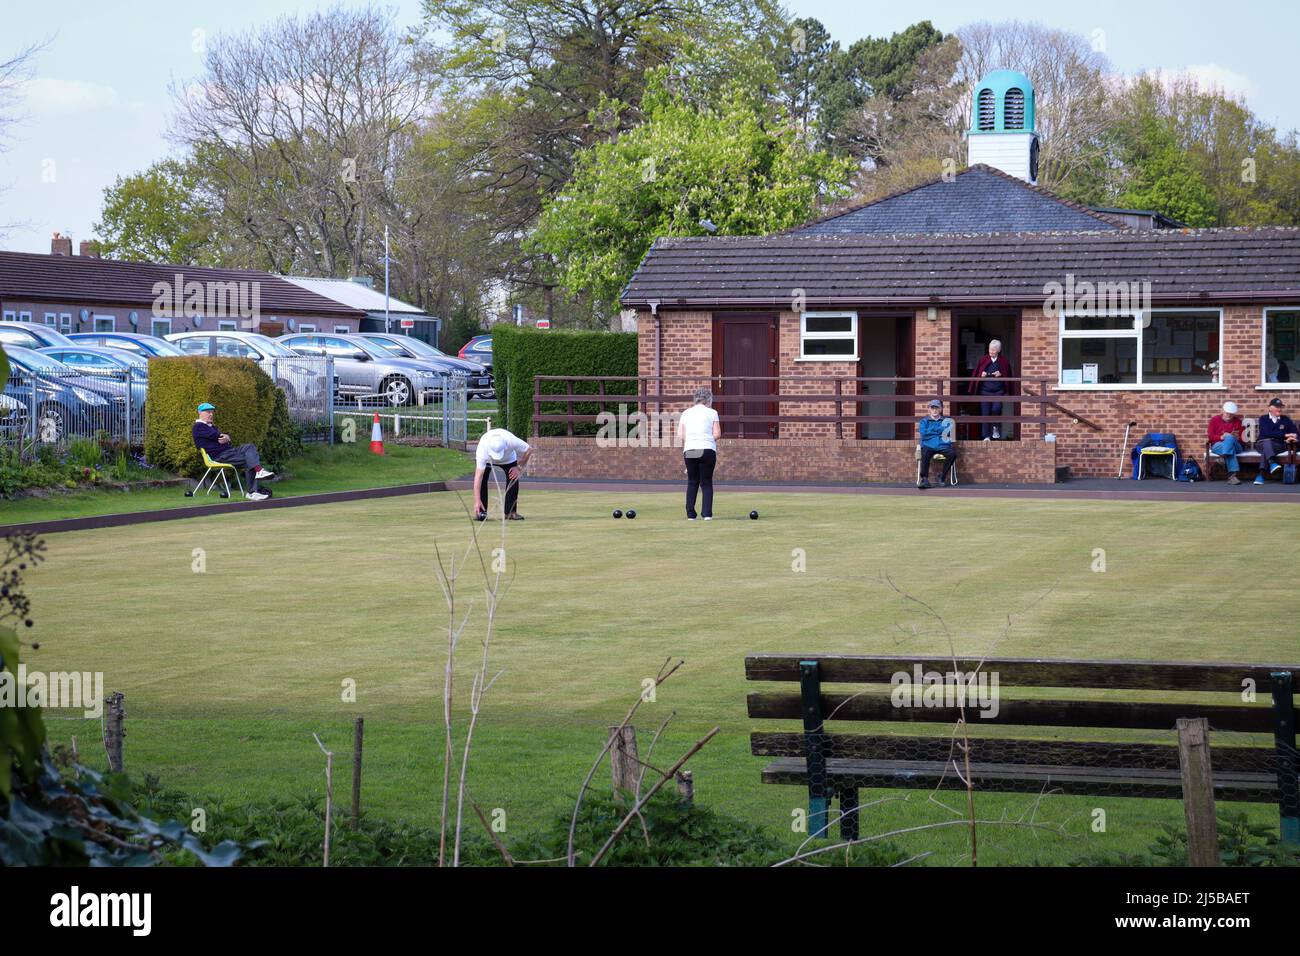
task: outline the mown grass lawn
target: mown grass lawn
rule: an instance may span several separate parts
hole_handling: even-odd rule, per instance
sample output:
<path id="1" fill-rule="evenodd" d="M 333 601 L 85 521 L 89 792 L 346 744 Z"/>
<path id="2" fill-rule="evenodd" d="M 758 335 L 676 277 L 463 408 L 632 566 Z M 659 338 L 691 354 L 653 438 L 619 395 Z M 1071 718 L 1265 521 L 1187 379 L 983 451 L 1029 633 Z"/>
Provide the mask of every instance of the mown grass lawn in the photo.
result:
<path id="1" fill-rule="evenodd" d="M 1297 551 L 1289 509 L 1196 503 L 1042 501 L 800 494 L 719 495 L 717 521 L 687 523 L 676 494 L 576 493 L 525 489 L 520 504 L 527 521 L 507 526 L 506 558 L 513 577 L 497 618 L 490 669 L 502 671 L 483 704 L 470 780 L 471 795 L 485 808 L 505 808 L 508 840 L 565 810 L 605 736 L 667 657 L 687 662 L 637 717 L 643 753 L 655 728 L 674 713 L 654 757 L 664 765 L 716 724 L 722 731 L 693 761 L 698 802 L 759 823 L 795 844 L 789 821 L 805 795 L 797 788 L 759 785 L 762 760 L 749 755 L 742 659 L 747 652 L 945 653 L 945 640 L 917 609 L 880 581 L 883 574 L 945 615 L 960 653 L 985 654 L 1014 619 L 995 651 L 1002 656 L 1275 661 L 1300 657 L 1293 635 L 1266 623 L 1292 602 Z M 441 494 L 235 515 L 49 536 L 49 560 L 29 577 L 41 649 L 25 655 L 30 668 L 103 671 L 107 689 L 126 693 L 128 770 L 157 774 L 167 786 L 232 801 L 320 791 L 324 772 L 313 730 L 340 754 L 349 752 L 352 717 L 366 718 L 365 803 L 369 813 L 428 824 L 434 822 L 440 776 L 442 675 L 448 615 L 433 573 L 435 543 L 445 557 L 462 552 L 472 530 L 456 494 Z M 1066 863 L 1085 854 L 1144 849 L 1163 823 L 1182 823 L 1176 801 L 979 795 L 980 819 L 1029 818 L 1047 828 L 982 827 L 980 863 Z M 938 802 L 915 790 L 867 811 L 863 833 L 956 819 L 957 796 Z M 458 656 L 457 711 L 461 719 L 483 628 L 482 575 L 472 562 L 461 581 L 461 606 L 473 607 Z M 897 842 L 932 863 L 963 863 L 967 834 L 953 827 L 916 833 Z M 49 722 L 56 742 L 77 734 L 81 751 L 100 761 L 99 723 L 62 712 Z M 485 559 L 500 545 L 500 524 L 478 526 Z M 1252 818 L 1276 823 L 1276 809 L 1256 805 Z M 609 517 L 614 507 L 637 509 L 634 522 Z M 356 704 L 340 700 L 346 680 L 356 681 Z M 1091 829 L 1097 807 L 1106 809 L 1106 832 Z M 1106 571 L 1092 571 L 1097 548 L 1105 550 Z M 806 572 L 791 570 L 798 548 L 806 554 Z M 207 570 L 192 571 L 198 548 Z"/>
<path id="2" fill-rule="evenodd" d="M 459 477 L 473 470 L 472 457 L 453 449 L 403 446 L 388 440 L 382 458 L 369 453 L 368 434 L 363 432 L 356 443 L 308 444 L 303 454 L 291 460 L 282 470 L 281 479 L 271 485 L 275 497 L 288 497 L 337 491 L 435 481 Z M 129 490 L 104 490 L 57 493 L 11 500 L 0 499 L 0 525 L 28 521 L 32 522 L 104 514 L 181 508 L 194 509 L 225 502 L 216 494 L 185 499 L 182 486 Z"/>

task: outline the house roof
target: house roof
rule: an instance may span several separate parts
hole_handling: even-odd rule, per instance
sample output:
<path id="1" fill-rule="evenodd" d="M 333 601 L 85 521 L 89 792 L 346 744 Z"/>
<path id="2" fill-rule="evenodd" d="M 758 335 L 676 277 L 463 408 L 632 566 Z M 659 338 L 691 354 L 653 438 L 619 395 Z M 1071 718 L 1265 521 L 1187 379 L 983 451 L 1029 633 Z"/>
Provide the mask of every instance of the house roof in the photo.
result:
<path id="1" fill-rule="evenodd" d="M 347 279 L 283 276 L 284 280 L 312 292 L 361 311 L 383 313 L 385 306 L 385 297 L 383 292 L 357 282 Z M 403 313 L 423 316 L 426 312 L 417 306 L 389 296 L 389 313 Z"/>
<path id="2" fill-rule="evenodd" d="M 941 234 L 1120 229 L 1125 225 L 1114 218 L 1072 202 L 987 165 L 977 164 L 948 179 L 942 178 L 844 209 L 787 232 L 793 235 L 929 233 Z"/>
<path id="3" fill-rule="evenodd" d="M 260 310 L 266 314 L 304 314 L 357 316 L 359 310 L 317 294 L 269 273 L 258 271 L 132 262 L 83 256 L 71 256 L 0 251 L 0 299 L 151 306 L 158 297 L 154 289 L 155 283 L 165 282 L 172 286 L 181 275 L 181 283 L 196 281 L 206 283 L 246 282 L 257 283 Z"/>
<path id="4" fill-rule="evenodd" d="M 655 242 L 622 294 L 625 307 L 646 307 L 655 299 L 664 307 L 743 307 L 788 308 L 801 289 L 808 305 L 925 305 L 937 303 L 1043 303 L 1051 283 L 1084 282 L 1150 282 L 1153 301 L 1300 300 L 1300 228 L 1280 228 L 939 235 L 781 235 L 765 237 L 697 237 L 662 239 Z"/>

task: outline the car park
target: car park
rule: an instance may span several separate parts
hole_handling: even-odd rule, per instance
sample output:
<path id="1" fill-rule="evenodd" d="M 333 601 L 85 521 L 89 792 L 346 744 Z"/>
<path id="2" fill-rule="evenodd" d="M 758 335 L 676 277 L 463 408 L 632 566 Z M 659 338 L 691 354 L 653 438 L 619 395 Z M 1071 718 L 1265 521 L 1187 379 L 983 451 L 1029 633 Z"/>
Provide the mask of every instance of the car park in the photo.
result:
<path id="1" fill-rule="evenodd" d="M 437 367 L 445 367 L 450 373 L 465 376 L 468 394 L 472 397 L 491 397 L 494 393 L 493 381 L 488 369 L 479 363 L 450 356 L 421 339 L 410 336 L 391 333 L 358 333 L 359 337 L 366 339 L 397 356 L 419 360 Z"/>
<path id="2" fill-rule="evenodd" d="M 186 354 L 173 344 L 160 337 L 141 333 L 117 332 L 87 332 L 85 333 L 73 333 L 67 337 L 74 342 L 118 349 L 136 354 L 145 358 L 179 356 Z"/>
<path id="3" fill-rule="evenodd" d="M 69 346 L 54 346 L 43 348 L 39 351 L 86 375 L 103 377 L 126 384 L 126 372 L 130 372 L 130 387 L 132 414 L 136 422 L 140 421 L 144 411 L 148 385 L 148 360 L 137 355 L 117 349 L 75 343 Z"/>
<path id="4" fill-rule="evenodd" d="M 22 402 L 6 394 L 0 394 L 0 440 L 10 440 L 18 438 L 26 433 L 28 417 L 27 406 Z"/>
<path id="5" fill-rule="evenodd" d="M 459 350 L 458 357 L 462 359 L 477 362 L 490 370 L 492 366 L 492 334 L 481 334 L 473 337 Z"/>
<path id="6" fill-rule="evenodd" d="M 256 333 L 235 331 L 193 331 L 168 335 L 166 340 L 179 348 L 183 354 L 233 358 L 246 358 L 255 361 L 285 394 L 286 398 L 291 404 L 298 398 L 314 401 L 320 398 L 320 370 L 315 364 L 297 361 L 301 354 L 285 345 L 283 340 Z"/>
<path id="7" fill-rule="evenodd" d="M 44 442 L 58 442 L 71 435 L 94 436 L 99 430 L 121 435 L 127 412 L 126 387 L 121 383 L 85 375 L 46 354 L 19 346 L 6 345 L 5 350 L 12 369 L 3 393 L 25 405 L 30 413 L 38 416 L 37 435 Z"/>
<path id="8" fill-rule="evenodd" d="M 15 346 L 32 349 L 37 349 L 48 346 L 70 344 L 70 339 L 53 327 L 31 322 L 19 321 L 0 321 L 0 345 L 6 347 Z"/>
<path id="9" fill-rule="evenodd" d="M 403 407 L 431 400 L 440 395 L 447 371 L 422 361 L 394 356 L 377 345 L 358 335 L 314 333 L 298 333 L 282 337 L 278 340 L 302 355 L 328 355 L 333 357 L 340 395 L 359 399 L 378 398 L 392 407 Z"/>

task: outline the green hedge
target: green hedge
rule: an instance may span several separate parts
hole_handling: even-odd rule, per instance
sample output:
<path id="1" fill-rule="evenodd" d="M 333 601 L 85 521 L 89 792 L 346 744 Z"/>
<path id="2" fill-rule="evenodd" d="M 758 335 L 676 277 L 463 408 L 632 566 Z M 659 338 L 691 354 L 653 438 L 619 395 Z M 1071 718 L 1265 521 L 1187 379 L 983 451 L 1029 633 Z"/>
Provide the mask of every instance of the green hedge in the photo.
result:
<path id="1" fill-rule="evenodd" d="M 500 424 L 521 437 L 532 434 L 534 375 L 629 376 L 625 381 L 606 382 L 605 392 L 635 394 L 638 369 L 637 335 L 633 333 L 544 331 L 501 324 L 493 327 L 493 371 L 498 399 Z M 582 402 L 574 404 L 574 414 L 595 415 L 602 409 L 617 413 L 617 403 Z M 544 423 L 541 435 L 560 435 L 568 433 L 564 423 Z M 575 394 L 597 394 L 597 383 L 575 383 Z M 548 403 L 543 406 L 543 414 L 564 414 L 565 403 Z M 575 423 L 575 434 L 596 434 L 597 424 Z"/>
<path id="2" fill-rule="evenodd" d="M 237 444 L 254 442 L 267 466 L 276 470 L 301 449 L 301 432 L 289 416 L 284 396 L 253 360 L 191 356 L 152 359 L 146 403 L 145 455 L 151 464 L 177 473 L 195 475 L 202 471 L 200 454 L 193 444 L 192 427 L 197 417 L 197 404 L 207 401 L 217 406 L 215 424 Z"/>

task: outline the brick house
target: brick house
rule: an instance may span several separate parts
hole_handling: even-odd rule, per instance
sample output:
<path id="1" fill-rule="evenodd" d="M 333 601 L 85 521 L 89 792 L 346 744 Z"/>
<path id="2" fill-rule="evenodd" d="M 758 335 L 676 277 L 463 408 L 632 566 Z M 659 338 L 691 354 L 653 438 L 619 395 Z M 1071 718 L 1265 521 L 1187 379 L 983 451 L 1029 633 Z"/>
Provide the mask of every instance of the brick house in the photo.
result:
<path id="1" fill-rule="evenodd" d="M 906 480 L 915 476 L 915 419 L 932 396 L 957 420 L 963 477 L 979 481 L 1052 481 L 1063 465 L 1075 476 L 1115 475 L 1127 422 L 1136 421 L 1135 436 L 1154 430 L 1175 432 L 1185 454 L 1203 454 L 1207 421 L 1232 399 L 1252 418 L 1261 414 L 1268 398 L 1300 388 L 1300 230 L 1288 228 L 1186 230 L 1150 211 L 1089 209 L 1038 188 L 1032 87 L 1022 74 L 998 71 L 978 86 L 966 170 L 772 236 L 667 238 L 655 242 L 623 293 L 623 308 L 637 311 L 640 373 L 646 393 L 677 394 L 708 384 L 720 398 L 725 431 L 718 476 L 736 479 Z M 609 449 L 583 454 L 582 439 L 554 438 L 551 470 L 602 475 L 677 478 L 680 453 L 668 448 Z M 1001 341 L 1016 378 L 1001 441 L 979 442 L 980 406 L 968 398 L 973 368 L 993 337 Z"/>
<path id="2" fill-rule="evenodd" d="M 0 251 L 0 314 L 6 320 L 32 321 L 53 326 L 63 332 L 122 331 L 163 335 L 185 331 L 231 329 L 277 335 L 306 325 L 320 330 L 357 332 L 365 313 L 265 272 L 119 261 L 100 258 L 89 243 L 81 243 L 81 255 L 72 255 L 71 239 L 55 234 L 49 255 Z"/>

